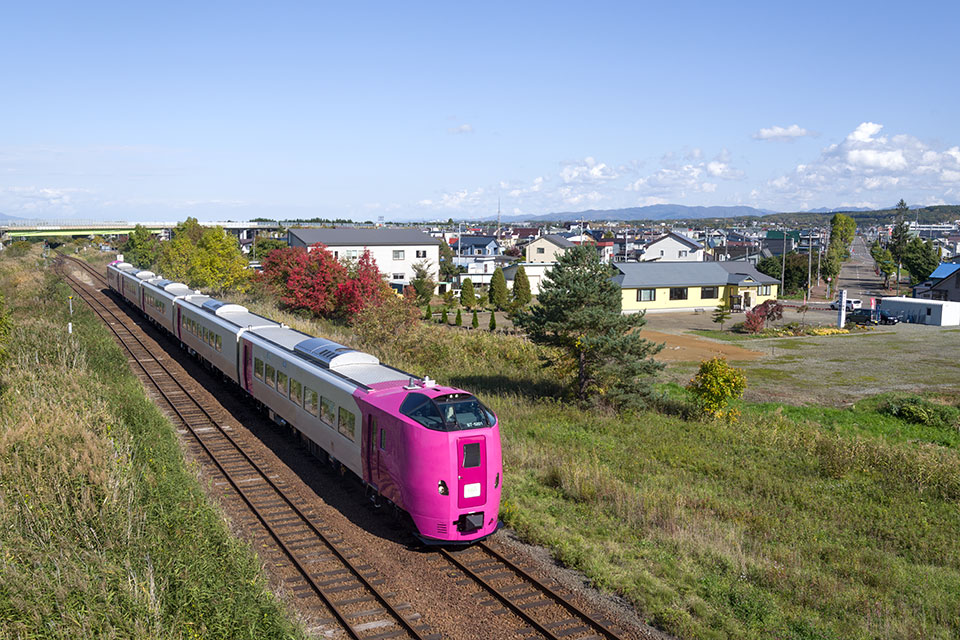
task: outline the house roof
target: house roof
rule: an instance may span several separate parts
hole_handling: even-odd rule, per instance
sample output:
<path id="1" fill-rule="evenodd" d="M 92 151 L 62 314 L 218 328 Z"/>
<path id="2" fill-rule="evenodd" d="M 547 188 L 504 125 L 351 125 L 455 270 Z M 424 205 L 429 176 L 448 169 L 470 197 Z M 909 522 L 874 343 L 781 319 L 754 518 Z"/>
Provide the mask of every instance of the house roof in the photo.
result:
<path id="1" fill-rule="evenodd" d="M 941 263 L 931 274 L 928 279 L 931 280 L 939 280 L 948 277 L 960 268 L 960 264 L 945 263 Z"/>
<path id="2" fill-rule="evenodd" d="M 576 246 L 575 244 L 566 238 L 556 234 L 549 234 L 537 239 L 539 240 L 542 239 L 550 242 L 558 246 L 563 248 L 567 248 Z"/>
<path id="3" fill-rule="evenodd" d="M 617 263 L 613 265 L 621 272 L 614 278 L 621 288 L 728 285 L 763 284 L 779 284 L 778 280 L 760 273 L 750 264 L 743 262 L 683 262 L 658 262 Z"/>
<path id="4" fill-rule="evenodd" d="M 463 247 L 485 247 L 493 243 L 497 243 L 496 238 L 491 236 L 464 236 L 460 239 Z M 456 239 L 454 243 L 456 245 Z"/>
<path id="5" fill-rule="evenodd" d="M 703 245 L 692 239 L 678 233 L 672 232 L 668 232 L 668 233 L 652 241 L 647 247 L 652 246 L 657 243 L 668 238 L 671 238 L 689 246 L 693 249 L 703 249 Z"/>
<path id="6" fill-rule="evenodd" d="M 321 243 L 328 246 L 368 246 L 391 245 L 438 245 L 438 240 L 420 231 L 412 229 L 367 229 L 345 228 L 299 228 L 289 230 L 289 234 L 295 237 L 308 246 L 317 243 Z"/>

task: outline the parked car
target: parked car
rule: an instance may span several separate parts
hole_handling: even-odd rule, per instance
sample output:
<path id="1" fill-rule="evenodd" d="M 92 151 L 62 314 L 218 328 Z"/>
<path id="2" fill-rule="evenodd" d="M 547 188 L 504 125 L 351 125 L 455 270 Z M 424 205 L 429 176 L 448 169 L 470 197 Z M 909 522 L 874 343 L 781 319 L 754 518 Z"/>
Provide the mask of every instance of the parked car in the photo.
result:
<path id="1" fill-rule="evenodd" d="M 868 324 L 875 325 L 880 324 L 889 325 L 893 325 L 900 322 L 900 318 L 884 310 L 857 309 L 849 312 L 846 316 L 846 322 L 853 324 L 868 325 Z"/>
<path id="2" fill-rule="evenodd" d="M 855 309 L 862 309 L 862 301 L 859 299 L 848 298 L 846 301 L 846 307 L 847 311 L 851 311 Z M 840 305 L 839 298 L 830 303 L 830 308 L 834 310 L 838 310 Z"/>

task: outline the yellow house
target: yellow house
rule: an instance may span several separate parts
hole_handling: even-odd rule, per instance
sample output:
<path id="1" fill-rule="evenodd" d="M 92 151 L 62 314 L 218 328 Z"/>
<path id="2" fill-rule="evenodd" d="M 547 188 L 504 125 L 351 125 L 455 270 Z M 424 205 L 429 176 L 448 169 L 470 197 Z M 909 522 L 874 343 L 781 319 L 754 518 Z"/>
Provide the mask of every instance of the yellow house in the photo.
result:
<path id="1" fill-rule="evenodd" d="M 745 311 L 766 301 L 777 298 L 779 281 L 760 273 L 750 263 L 734 261 L 708 262 L 659 262 L 619 263 L 613 264 L 619 272 L 613 280 L 620 286 L 622 294 L 622 312 L 626 314 L 647 311 L 709 310 L 725 303 L 733 311 Z"/>

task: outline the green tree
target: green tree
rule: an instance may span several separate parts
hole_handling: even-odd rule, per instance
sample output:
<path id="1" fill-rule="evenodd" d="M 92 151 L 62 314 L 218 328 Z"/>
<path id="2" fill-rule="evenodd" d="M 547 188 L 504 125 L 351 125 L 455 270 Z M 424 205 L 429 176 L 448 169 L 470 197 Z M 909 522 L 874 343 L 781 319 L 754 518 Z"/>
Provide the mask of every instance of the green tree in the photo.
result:
<path id="1" fill-rule="evenodd" d="M 521 264 L 517 270 L 514 278 L 514 282 L 512 290 L 512 297 L 514 305 L 518 308 L 522 308 L 528 305 L 532 299 L 529 280 L 524 268 Z"/>
<path id="2" fill-rule="evenodd" d="M 461 304 L 468 309 L 473 309 L 477 304 L 477 297 L 475 292 L 475 288 L 470 277 L 463 280 L 461 287 Z"/>
<path id="3" fill-rule="evenodd" d="M 896 215 L 896 222 L 891 234 L 890 241 L 888 247 L 897 266 L 896 277 L 898 292 L 899 290 L 901 268 L 904 263 L 907 246 L 910 240 L 909 228 L 906 219 L 909 209 L 905 201 L 902 198 L 897 204 L 895 209 Z"/>
<path id="4" fill-rule="evenodd" d="M 453 251 L 448 242 L 441 241 L 439 254 L 440 258 L 439 268 L 440 276 L 443 281 L 451 281 L 457 274 L 461 272 L 461 268 L 455 264 Z"/>
<path id="5" fill-rule="evenodd" d="M 871 255 L 875 262 L 877 270 L 884 278 L 884 288 L 889 288 L 889 280 L 891 275 L 896 271 L 897 265 L 889 249 L 882 247 L 877 240 L 871 247 Z"/>
<path id="6" fill-rule="evenodd" d="M 184 222 L 180 223 L 174 228 L 171 240 L 162 244 L 160 254 L 157 260 L 158 272 L 167 278 L 189 284 L 189 272 L 191 257 L 203 233 L 203 229 L 195 218 L 188 218 Z"/>
<path id="7" fill-rule="evenodd" d="M 712 313 L 712 321 L 720 325 L 721 332 L 723 330 L 723 326 L 726 321 L 730 319 L 731 315 L 731 312 L 725 302 L 717 306 Z"/>
<path id="8" fill-rule="evenodd" d="M 505 277 L 501 268 L 497 266 L 491 279 L 491 283 L 489 291 L 489 301 L 496 310 L 502 310 L 508 307 L 509 300 L 508 292 Z"/>
<path id="9" fill-rule="evenodd" d="M 458 328 L 462 326 L 462 316 L 461 309 L 458 308 L 455 320 L 455 324 Z"/>
<path id="10" fill-rule="evenodd" d="M 757 265 L 757 270 L 779 281 L 783 274 L 784 285 L 784 293 L 795 293 L 804 289 L 807 283 L 808 263 L 808 257 L 792 251 L 784 256 L 773 256 L 761 259 Z M 781 272 L 781 261 L 785 261 L 786 265 Z"/>
<path id="11" fill-rule="evenodd" d="M 621 315 L 621 290 L 613 281 L 610 268 L 601 262 L 592 246 L 577 246 L 564 253 L 548 273 L 538 296 L 538 303 L 529 310 L 518 313 L 515 324 L 526 331 L 532 341 L 557 348 L 573 375 L 572 391 L 581 402 L 601 395 L 617 408 L 635 408 L 646 404 L 652 389 L 652 378 L 664 366 L 651 358 L 663 347 L 641 337 L 638 330 L 646 323 L 643 314 Z"/>
<path id="12" fill-rule="evenodd" d="M 441 314 L 440 321 L 440 323 L 445 325 L 449 324 L 449 322 L 448 311 L 446 307 L 443 307 Z"/>
<path id="13" fill-rule="evenodd" d="M 286 241 L 265 235 L 258 235 L 254 238 L 252 250 L 252 258 L 258 260 L 263 260 L 271 251 L 279 249 L 287 248 L 288 245 Z"/>
<path id="14" fill-rule="evenodd" d="M 436 284 L 432 274 L 429 269 L 430 265 L 429 261 L 424 260 L 413 265 L 414 277 L 411 281 L 411 285 L 416 293 L 419 303 L 423 304 L 427 303 L 432 299 Z"/>
<path id="15" fill-rule="evenodd" d="M 424 311 L 423 319 L 428 321 L 432 319 L 433 312 L 430 304 L 427 304 Z"/>
<path id="16" fill-rule="evenodd" d="M 840 213 L 836 213 L 831 220 L 831 242 L 840 242 L 847 252 L 855 236 L 856 230 L 856 222 L 850 217 Z"/>
<path id="17" fill-rule="evenodd" d="M 119 248 L 124 256 L 124 260 L 135 266 L 145 269 L 151 267 L 156 263 L 160 253 L 160 244 L 156 237 L 151 232 L 138 223 L 128 236 L 127 241 Z"/>
<path id="18" fill-rule="evenodd" d="M 471 325 L 473 329 L 478 329 L 479 325 L 477 310 L 473 308 L 472 315 Z"/>
<path id="19" fill-rule="evenodd" d="M 496 309 L 491 310 L 489 323 L 488 327 L 490 331 L 494 331 L 497 327 L 496 318 Z"/>
<path id="20" fill-rule="evenodd" d="M 237 239 L 218 226 L 204 230 L 189 263 L 189 285 L 220 294 L 229 290 L 245 290 L 250 278 L 247 260 L 240 251 Z"/>
<path id="21" fill-rule="evenodd" d="M 926 242 L 918 237 L 912 239 L 908 244 L 905 252 L 903 262 L 911 276 L 911 282 L 915 285 L 925 281 L 940 263 L 940 251 L 932 242 Z"/>

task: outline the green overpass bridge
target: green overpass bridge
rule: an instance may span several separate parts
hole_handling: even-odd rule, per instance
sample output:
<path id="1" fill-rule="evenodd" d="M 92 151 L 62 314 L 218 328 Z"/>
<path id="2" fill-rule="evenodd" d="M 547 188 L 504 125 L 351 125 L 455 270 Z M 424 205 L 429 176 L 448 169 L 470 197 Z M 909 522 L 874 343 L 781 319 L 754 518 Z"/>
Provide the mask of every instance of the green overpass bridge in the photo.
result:
<path id="1" fill-rule="evenodd" d="M 11 241 L 28 238 L 49 237 L 67 237 L 101 235 L 101 236 L 126 235 L 132 232 L 138 223 L 114 221 L 101 223 L 95 222 L 58 223 L 54 222 L 28 222 L 13 224 L 0 224 L 0 235 L 4 240 Z M 207 227 L 219 226 L 241 237 L 245 237 L 252 233 L 280 228 L 275 223 L 253 222 L 202 222 L 201 225 Z M 177 222 L 148 222 L 139 224 L 152 233 L 169 235 L 176 226 Z"/>

